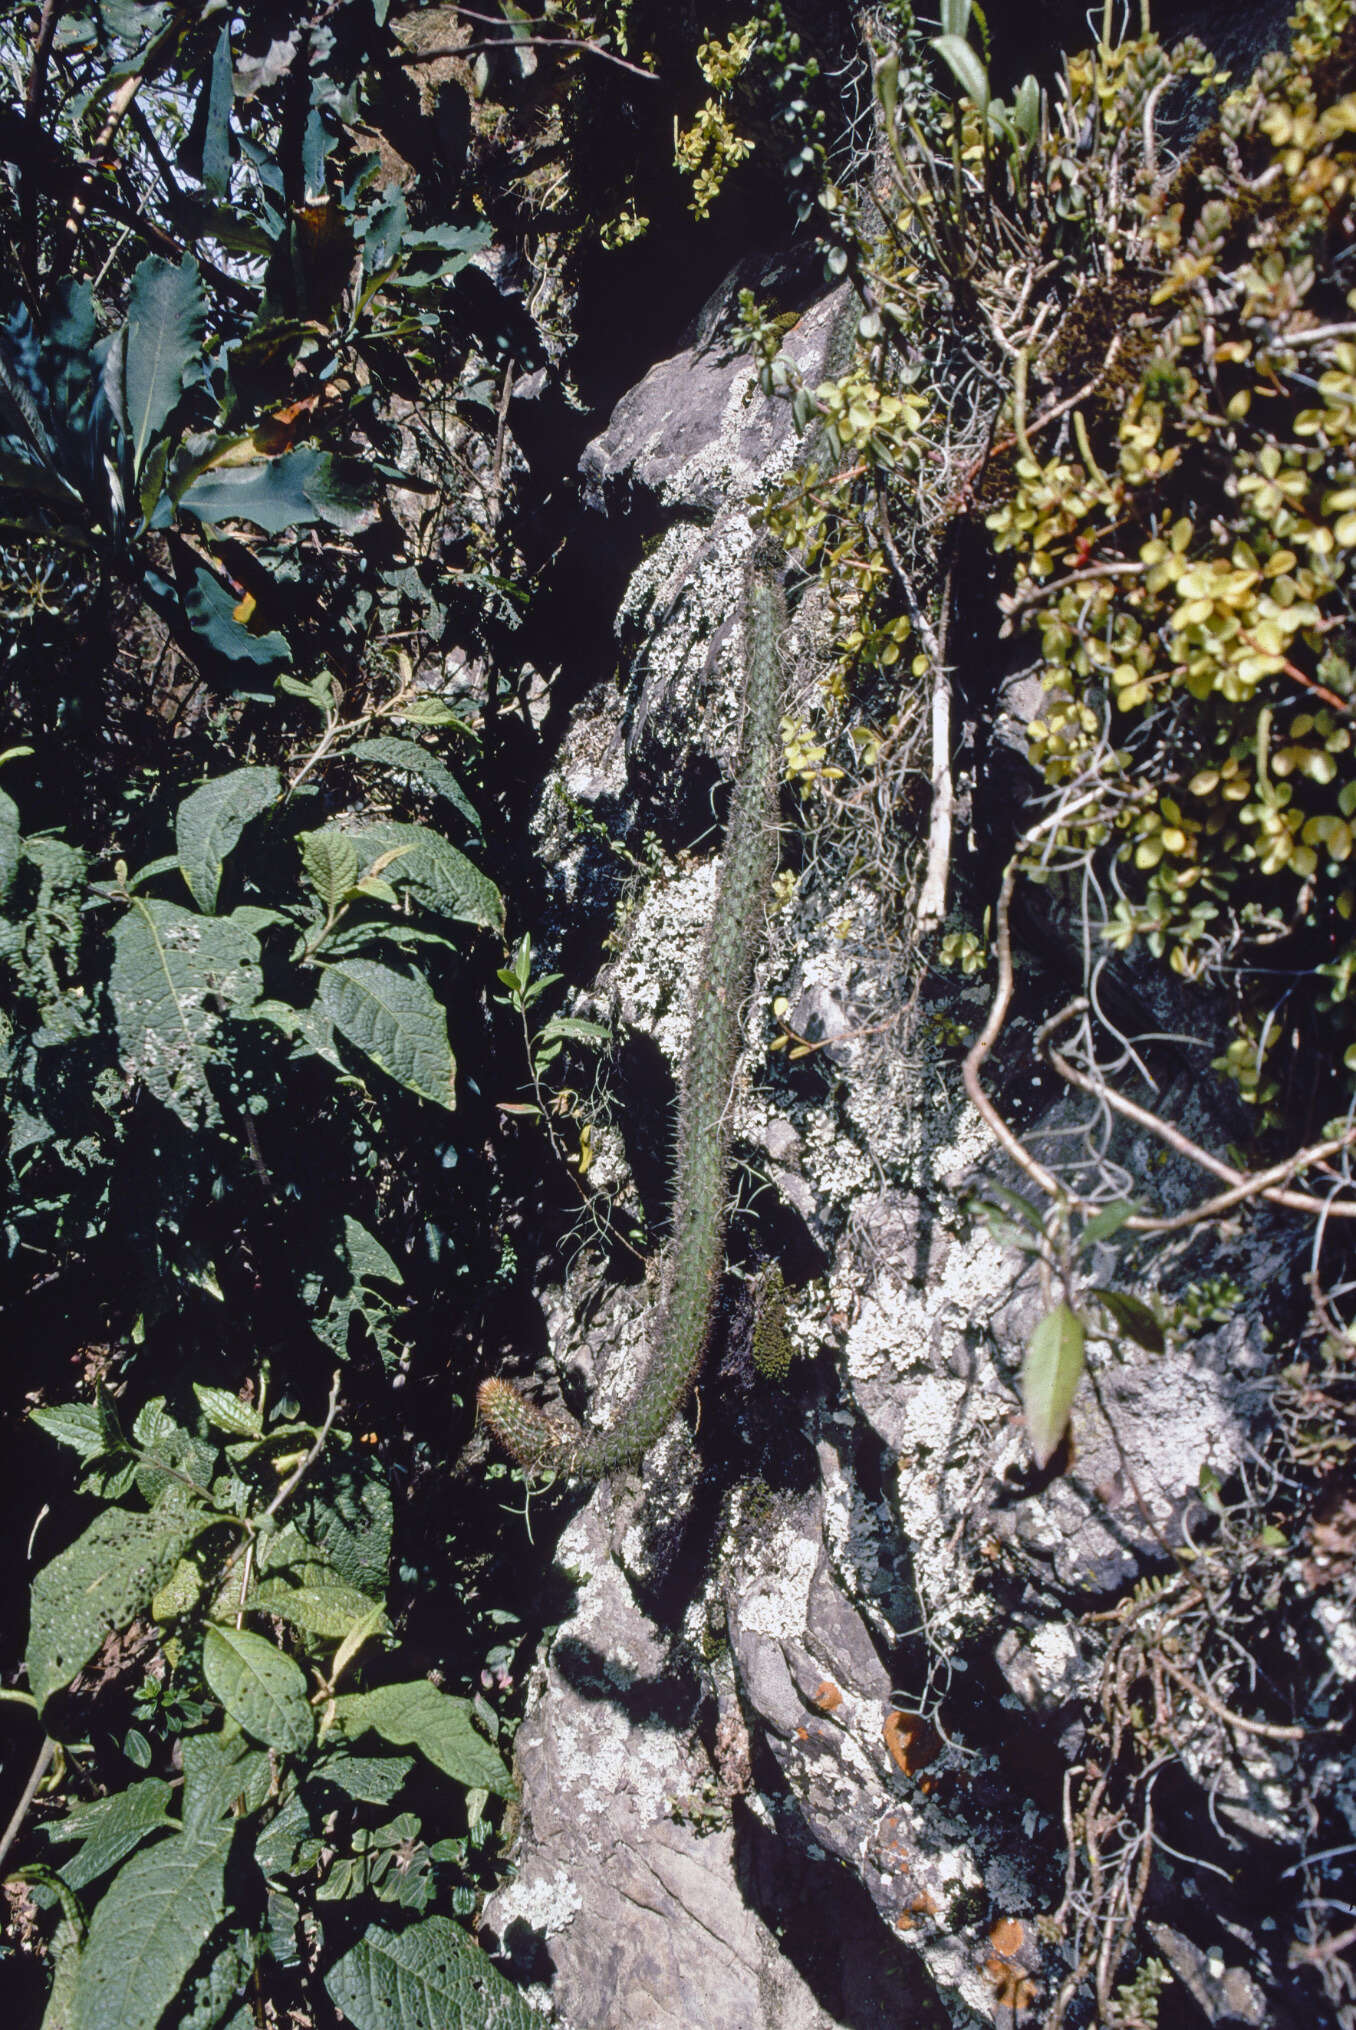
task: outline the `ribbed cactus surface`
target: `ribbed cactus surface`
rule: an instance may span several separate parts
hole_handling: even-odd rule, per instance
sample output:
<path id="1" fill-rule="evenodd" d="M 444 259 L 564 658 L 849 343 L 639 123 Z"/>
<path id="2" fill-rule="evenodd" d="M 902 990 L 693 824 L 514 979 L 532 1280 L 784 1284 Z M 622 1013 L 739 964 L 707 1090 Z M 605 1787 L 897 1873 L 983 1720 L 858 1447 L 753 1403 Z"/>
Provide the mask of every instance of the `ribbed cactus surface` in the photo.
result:
<path id="1" fill-rule="evenodd" d="M 486 1381 L 478 1391 L 481 1416 L 507 1450 L 528 1469 L 595 1479 L 637 1459 L 662 1435 L 690 1393 L 705 1352 L 723 1259 L 732 1088 L 742 1033 L 742 1013 L 763 931 L 767 892 L 776 861 L 777 738 L 781 692 L 780 652 L 786 617 L 780 577 L 772 556 L 758 553 L 750 567 L 746 584 L 744 729 L 742 748 L 715 902 L 694 997 L 692 1024 L 683 1068 L 672 1223 L 661 1302 L 649 1352 L 635 1390 L 609 1427 L 597 1430 L 550 1420 L 503 1379 Z"/>

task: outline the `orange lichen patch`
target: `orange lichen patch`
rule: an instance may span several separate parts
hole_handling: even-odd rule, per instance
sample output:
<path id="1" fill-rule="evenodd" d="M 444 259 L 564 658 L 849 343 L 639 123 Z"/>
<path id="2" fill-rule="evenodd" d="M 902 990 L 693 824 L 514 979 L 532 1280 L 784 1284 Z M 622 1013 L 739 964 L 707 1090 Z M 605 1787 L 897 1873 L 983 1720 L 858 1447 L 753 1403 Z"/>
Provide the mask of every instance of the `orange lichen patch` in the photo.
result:
<path id="1" fill-rule="evenodd" d="M 1018 1958 L 1026 1946 L 1026 1928 L 1020 1920 L 1004 1916 L 993 1925 L 989 1937 L 992 1950 L 983 1967 L 984 1975 L 994 1986 L 996 2004 L 1017 2014 L 1031 2007 L 1036 1993 L 1036 1985 L 1028 1970 Z"/>
<path id="2" fill-rule="evenodd" d="M 883 1733 L 886 1746 L 892 1758 L 903 1774 L 912 1775 L 934 1760 L 940 1752 L 941 1742 L 936 1732 L 919 1714 L 891 1713 L 884 1722 Z"/>
<path id="3" fill-rule="evenodd" d="M 938 1906 L 934 1898 L 924 1889 L 916 1893 L 896 1919 L 896 1928 L 903 1933 L 914 1929 L 920 1917 L 937 1915 Z"/>
<path id="4" fill-rule="evenodd" d="M 843 1693 L 832 1681 L 824 1680 L 818 1687 L 813 1696 L 814 1702 L 821 1712 L 830 1713 L 836 1710 L 843 1702 Z"/>
<path id="5" fill-rule="evenodd" d="M 1025 1931 L 1021 1920 L 1004 1917 L 995 1922 L 989 1936 L 989 1941 L 995 1953 L 1006 1958 L 1011 1958 L 1020 1953 L 1025 1941 Z"/>

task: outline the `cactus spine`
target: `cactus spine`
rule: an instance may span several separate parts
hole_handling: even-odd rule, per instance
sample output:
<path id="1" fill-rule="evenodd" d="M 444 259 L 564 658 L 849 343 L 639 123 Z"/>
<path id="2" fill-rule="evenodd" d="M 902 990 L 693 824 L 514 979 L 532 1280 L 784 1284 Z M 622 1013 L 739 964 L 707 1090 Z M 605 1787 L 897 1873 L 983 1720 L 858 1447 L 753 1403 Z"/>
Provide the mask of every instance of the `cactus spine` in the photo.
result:
<path id="1" fill-rule="evenodd" d="M 599 1478 L 638 1459 L 665 1432 L 696 1380 L 706 1347 L 723 1259 L 731 1096 L 741 1037 L 741 1016 L 762 934 L 766 893 L 776 863 L 775 818 L 777 739 L 781 687 L 780 656 L 785 610 L 779 575 L 771 557 L 761 549 L 750 568 L 746 585 L 744 726 L 741 756 L 717 892 L 696 989 L 682 1083 L 672 1224 L 662 1301 L 649 1355 L 634 1392 L 609 1428 L 592 1430 L 551 1421 L 503 1379 L 483 1382 L 478 1397 L 481 1416 L 500 1441 L 527 1469 Z"/>

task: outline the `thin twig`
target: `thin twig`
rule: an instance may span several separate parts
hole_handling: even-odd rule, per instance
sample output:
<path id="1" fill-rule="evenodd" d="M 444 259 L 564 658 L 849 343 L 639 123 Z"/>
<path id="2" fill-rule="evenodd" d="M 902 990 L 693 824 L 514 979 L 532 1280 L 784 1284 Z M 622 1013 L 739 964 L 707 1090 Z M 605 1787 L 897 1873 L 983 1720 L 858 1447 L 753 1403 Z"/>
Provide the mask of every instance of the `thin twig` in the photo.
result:
<path id="1" fill-rule="evenodd" d="M 58 1743 L 48 1736 L 44 1741 L 19 1801 L 0 1841 L 0 1870 L 17 1837 L 44 1777 L 56 1753 Z"/>
<path id="2" fill-rule="evenodd" d="M 339 1400 L 341 1375 L 337 1369 L 333 1375 L 330 1395 L 324 1419 L 312 1445 L 302 1460 L 275 1495 L 263 1512 L 264 1519 L 272 1518 L 296 1489 L 319 1457 L 334 1421 Z"/>
<path id="3" fill-rule="evenodd" d="M 440 45 L 403 54 L 396 61 L 410 66 L 462 56 L 479 51 L 508 52 L 525 47 L 560 47 L 599 57 L 632 74 L 659 83 L 658 73 L 626 60 L 596 40 L 557 36 L 517 35 L 499 18 L 458 5 L 456 11 L 466 19 L 509 30 L 505 38 L 457 45 Z"/>
<path id="4" fill-rule="evenodd" d="M 1310 1738 L 1310 1730 L 1296 1726 L 1282 1726 L 1248 1719 L 1232 1711 L 1159 1651 L 1156 1659 L 1161 1668 L 1187 1691 L 1195 1701 L 1214 1714 L 1232 1728 L 1268 1739 L 1283 1741 L 1300 1741 Z"/>

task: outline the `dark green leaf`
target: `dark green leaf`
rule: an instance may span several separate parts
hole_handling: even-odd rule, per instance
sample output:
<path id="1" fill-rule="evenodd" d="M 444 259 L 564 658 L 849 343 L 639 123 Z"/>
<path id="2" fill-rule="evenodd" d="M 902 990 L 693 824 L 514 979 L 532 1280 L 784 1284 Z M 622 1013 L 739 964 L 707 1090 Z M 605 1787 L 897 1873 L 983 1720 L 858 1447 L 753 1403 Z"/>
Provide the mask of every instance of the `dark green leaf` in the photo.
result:
<path id="1" fill-rule="evenodd" d="M 204 188 L 211 198 L 227 199 L 230 193 L 231 137 L 230 125 L 233 106 L 233 84 L 229 21 L 223 27 L 216 46 L 208 87 L 208 100 L 202 154 L 202 180 Z"/>
<path id="2" fill-rule="evenodd" d="M 315 889 L 327 916 L 332 916 L 358 879 L 362 865 L 357 848 L 351 836 L 335 826 L 315 831 L 299 833 L 298 840 L 305 875 Z"/>
<path id="3" fill-rule="evenodd" d="M 407 1089 L 451 1111 L 455 1105 L 454 1086 L 455 1064 L 447 1038 L 446 1015 L 424 978 L 399 973 L 374 961 L 356 958 L 325 968 L 316 1003 L 341 1035 Z"/>
<path id="4" fill-rule="evenodd" d="M 377 1605 L 361 1593 L 337 1581 L 307 1586 L 291 1586 L 278 1579 L 266 1579 L 257 1586 L 248 1603 L 249 1609 L 276 1615 L 307 1633 L 328 1641 L 341 1642 Z"/>
<path id="5" fill-rule="evenodd" d="M 268 1640 L 243 1630 L 213 1626 L 206 1631 L 203 1648 L 203 1671 L 208 1683 L 228 1713 L 247 1733 L 277 1751 L 296 1754 L 304 1752 L 314 1740 L 314 1718 L 307 1697 L 306 1678 L 299 1665 Z"/>
<path id="6" fill-rule="evenodd" d="M 219 1822 L 235 1815 L 237 1809 L 243 1814 L 258 1810 L 270 1794 L 273 1778 L 269 1755 L 264 1750 L 253 1748 L 238 1732 L 229 1736 L 202 1734 L 184 1736 L 181 1743 L 184 1777 L 183 1831 L 208 1837 Z"/>
<path id="7" fill-rule="evenodd" d="M 208 1385 L 194 1383 L 193 1388 L 204 1416 L 211 1425 L 235 1437 L 258 1437 L 263 1427 L 258 1409 L 241 1401 L 238 1396 L 226 1390 Z"/>
<path id="8" fill-rule="evenodd" d="M 70 2030 L 155 2030 L 175 1998 L 208 1937 L 225 1914 L 224 1876 L 233 1830 L 230 1826 L 206 1838 L 185 1833 L 159 1842 L 125 1863 L 96 1907 L 75 1977 Z"/>
<path id="9" fill-rule="evenodd" d="M 372 518 L 371 489 L 364 490 L 332 454 L 304 446 L 255 465 L 210 468 L 178 496 L 177 506 L 209 524 L 238 519 L 253 523 L 266 534 L 277 535 L 290 528 L 326 522 L 352 533 Z"/>
<path id="10" fill-rule="evenodd" d="M 1085 1223 L 1078 1237 L 1078 1246 L 1085 1247 L 1109 1237 L 1121 1229 L 1134 1214 L 1137 1208 L 1130 1202 L 1118 1201 L 1107 1206 Z"/>
<path id="11" fill-rule="evenodd" d="M 128 309 L 124 390 L 134 472 L 139 474 L 151 445 L 159 437 L 181 397 L 191 368 L 199 361 L 206 322 L 206 307 L 201 278 L 196 263 L 189 258 L 176 267 L 155 254 L 142 261 L 133 278 Z"/>
<path id="12" fill-rule="evenodd" d="M 344 1582 L 376 1600 L 385 1598 L 394 1509 L 389 1488 L 375 1460 L 333 1463 L 326 1478 L 308 1483 L 294 1503 L 299 1531 L 318 1549 Z"/>
<path id="13" fill-rule="evenodd" d="M 511 1778 L 501 1758 L 474 1726 L 470 1701 L 441 1692 L 426 1680 L 418 1679 L 367 1693 L 340 1696 L 335 1702 L 334 1724 L 349 1738 L 357 1738 L 371 1729 L 396 1746 L 414 1746 L 448 1776 L 467 1787 L 487 1789 L 502 1795 L 511 1790 Z"/>
<path id="14" fill-rule="evenodd" d="M 1166 1341 L 1163 1326 L 1151 1307 L 1142 1300 L 1122 1291 L 1096 1287 L 1087 1293 L 1096 1297 L 1115 1322 L 1120 1331 L 1151 1353 L 1160 1354 L 1165 1350 Z"/>
<path id="15" fill-rule="evenodd" d="M 467 859 L 437 833 L 424 826 L 390 821 L 365 827 L 353 837 L 369 861 L 391 850 L 406 849 L 385 873 L 396 886 L 408 886 L 426 906 L 452 919 L 503 933 L 505 904 L 496 886 Z"/>
<path id="16" fill-rule="evenodd" d="M 412 1757 L 363 1757 L 340 1753 L 326 1757 L 315 1765 L 309 1773 L 311 1780 L 320 1780 L 332 1785 L 359 1802 L 386 1806 L 394 1799 L 415 1764 Z"/>
<path id="17" fill-rule="evenodd" d="M 113 1449 L 122 1442 L 115 1419 L 102 1395 L 92 1404 L 77 1403 L 37 1409 L 30 1413 L 30 1421 L 58 1442 L 75 1450 L 81 1459 L 93 1459 Z"/>
<path id="18" fill-rule="evenodd" d="M 434 1916 L 394 1933 L 374 1925 L 325 1975 L 325 1986 L 332 2000 L 356 2030 L 537 2030 L 541 2020 L 468 1935 L 446 1918 Z"/>
<path id="19" fill-rule="evenodd" d="M 70 1889 L 80 1892 L 136 1848 L 152 1833 L 172 1826 L 166 1814 L 172 1794 L 170 1785 L 161 1779 L 147 1778 L 103 1800 L 70 1809 L 63 1818 L 42 1827 L 48 1839 L 54 1843 L 81 1841 L 80 1850 L 60 1865 L 61 1876 Z"/>
<path id="20" fill-rule="evenodd" d="M 1043 1468 L 1055 1453 L 1067 1427 L 1071 1405 L 1085 1366 L 1085 1334 L 1083 1324 L 1066 1303 L 1061 1303 L 1048 1312 L 1036 1327 L 1027 1350 L 1022 1371 L 1022 1403 L 1030 1441 L 1037 1466 Z"/>
<path id="21" fill-rule="evenodd" d="M 113 1507 L 98 1515 L 78 1539 L 38 1573 L 32 1584 L 30 1627 L 26 1663 L 30 1689 L 40 1708 L 93 1657 L 110 1631 L 126 1627 L 148 1604 L 205 1521 L 202 1516 L 163 1506 L 148 1514 Z"/>
<path id="22" fill-rule="evenodd" d="M 256 636 L 236 615 L 237 598 L 205 564 L 198 563 L 184 601 L 184 609 L 195 632 L 210 651 L 253 672 L 275 672 L 292 659 L 286 637 L 276 631 Z"/>
<path id="23" fill-rule="evenodd" d="M 210 913 L 216 909 L 222 865 L 237 844 L 245 825 L 269 807 L 280 794 L 280 780 L 276 768 L 243 767 L 201 785 L 183 800 L 176 815 L 176 842 L 179 864 L 198 909 Z"/>
<path id="24" fill-rule="evenodd" d="M 343 759 L 372 762 L 415 776 L 456 809 L 475 830 L 480 831 L 480 819 L 459 783 L 438 758 L 416 742 L 387 735 L 357 742 L 343 751 Z"/>
<path id="25" fill-rule="evenodd" d="M 219 1119 L 219 1111 L 206 1074 L 213 1041 L 224 1014 L 243 1015 L 254 1005 L 262 985 L 258 940 L 226 919 L 206 918 L 168 902 L 137 896 L 114 931 L 115 954 L 109 984 L 125 1069 L 190 1127 Z"/>

